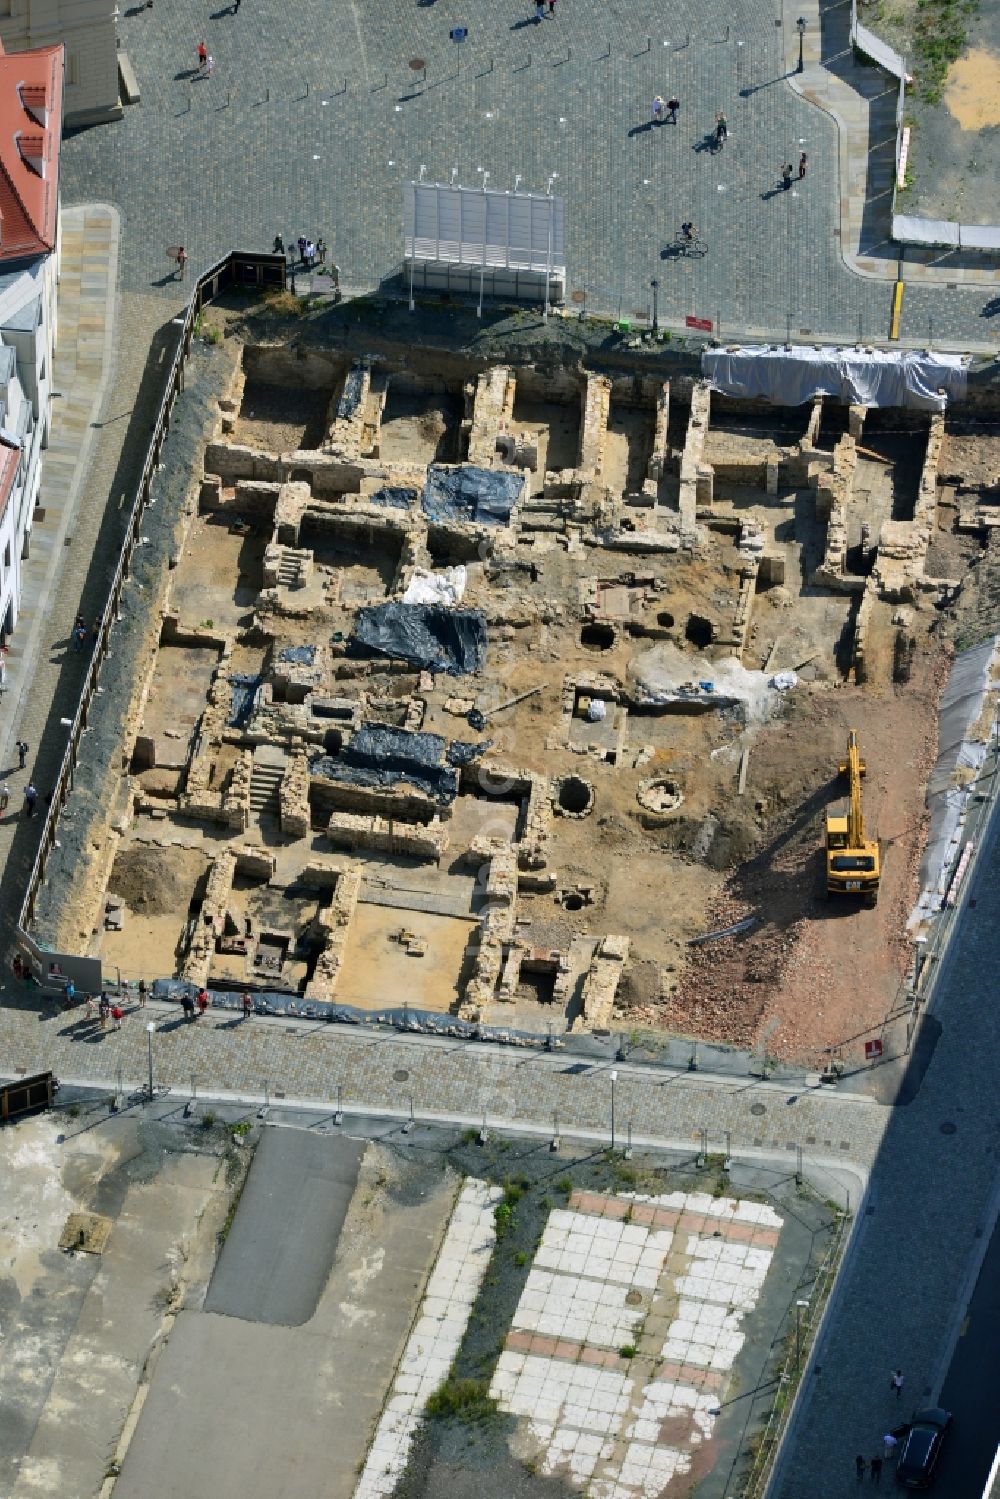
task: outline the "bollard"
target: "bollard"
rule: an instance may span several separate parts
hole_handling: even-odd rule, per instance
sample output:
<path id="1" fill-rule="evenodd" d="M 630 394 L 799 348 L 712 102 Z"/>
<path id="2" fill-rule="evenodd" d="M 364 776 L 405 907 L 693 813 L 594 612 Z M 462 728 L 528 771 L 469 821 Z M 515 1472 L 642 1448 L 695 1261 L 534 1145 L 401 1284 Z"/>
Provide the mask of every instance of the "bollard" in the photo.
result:
<path id="1" fill-rule="evenodd" d="M 702 1167 L 706 1164 L 708 1151 L 708 1132 L 706 1128 L 699 1131 L 700 1139 L 700 1149 L 696 1161 L 697 1166 Z"/>
<path id="2" fill-rule="evenodd" d="M 412 1093 L 409 1098 L 409 1117 L 402 1127 L 402 1133 L 407 1134 L 412 1133 L 415 1123 L 413 1098 Z"/>
<path id="3" fill-rule="evenodd" d="M 803 1153 L 801 1145 L 796 1145 L 796 1166 L 795 1179 L 797 1185 L 801 1185 L 803 1180 Z"/>
<path id="4" fill-rule="evenodd" d="M 632 1123 L 630 1118 L 627 1122 L 627 1140 L 623 1158 L 626 1160 L 631 1160 L 633 1154 L 632 1139 Z"/>
<path id="5" fill-rule="evenodd" d="M 336 1111 L 333 1117 L 333 1123 L 336 1125 L 342 1125 L 343 1121 L 342 1094 L 342 1085 L 337 1083 L 337 1104 Z"/>
<path id="6" fill-rule="evenodd" d="M 485 1146 L 488 1142 L 489 1138 L 487 1127 L 486 1117 L 484 1113 L 482 1125 L 478 1138 L 478 1142 L 481 1146 Z"/>
<path id="7" fill-rule="evenodd" d="M 266 1120 L 269 1114 L 270 1108 L 270 1089 L 269 1080 L 265 1079 L 264 1082 L 265 1100 L 257 1114 L 257 1118 L 261 1120 Z"/>
<path id="8" fill-rule="evenodd" d="M 558 1151 L 560 1144 L 559 1119 L 558 1111 L 554 1111 L 553 1116 L 553 1133 L 549 1149 L 554 1152 Z"/>

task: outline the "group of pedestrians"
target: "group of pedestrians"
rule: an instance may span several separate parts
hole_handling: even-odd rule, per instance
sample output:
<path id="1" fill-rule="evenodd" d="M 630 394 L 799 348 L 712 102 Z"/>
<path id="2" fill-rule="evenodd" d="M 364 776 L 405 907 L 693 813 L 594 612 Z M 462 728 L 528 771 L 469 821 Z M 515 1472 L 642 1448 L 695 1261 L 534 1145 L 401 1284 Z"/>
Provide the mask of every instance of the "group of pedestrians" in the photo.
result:
<path id="1" fill-rule="evenodd" d="M 29 818 L 35 814 L 39 793 L 30 775 L 23 791 L 23 799 L 24 815 Z M 20 739 L 14 744 L 18 754 L 18 769 L 25 770 L 30 746 L 26 740 Z M 11 797 L 11 789 L 8 781 L 4 778 L 0 783 L 0 815 L 7 811 Z M 51 802 L 51 792 L 45 800 Z"/>
<path id="2" fill-rule="evenodd" d="M 312 269 L 317 265 L 325 267 L 329 247 L 321 236 L 315 241 L 301 234 L 296 241 L 290 241 L 286 251 L 283 235 L 277 234 L 274 239 L 272 253 L 279 254 L 287 254 L 290 267 L 296 264 L 296 249 L 298 253 L 298 263 L 307 269 Z"/>
<path id="3" fill-rule="evenodd" d="M 889 1465 L 895 1457 L 901 1428 L 886 1431 L 882 1439 L 882 1452 L 866 1460 L 863 1454 L 858 1454 L 855 1458 L 855 1470 L 857 1482 L 862 1483 L 868 1474 L 873 1483 L 880 1485 L 884 1466 Z M 890 1379 L 890 1392 L 895 1395 L 897 1402 L 901 1399 L 904 1382 L 904 1376 L 901 1369 L 897 1368 L 893 1372 Z"/>
<path id="4" fill-rule="evenodd" d="M 680 107 L 680 100 L 673 96 L 665 101 L 662 96 L 656 95 L 653 100 L 651 109 L 652 115 L 652 124 L 657 127 L 665 123 L 677 124 L 677 113 Z"/>
<path id="5" fill-rule="evenodd" d="M 796 174 L 792 164 L 787 162 L 781 169 L 781 185 L 783 190 L 789 190 Z M 807 152 L 800 152 L 797 174 L 798 180 L 802 180 L 806 175 L 807 167 Z"/>

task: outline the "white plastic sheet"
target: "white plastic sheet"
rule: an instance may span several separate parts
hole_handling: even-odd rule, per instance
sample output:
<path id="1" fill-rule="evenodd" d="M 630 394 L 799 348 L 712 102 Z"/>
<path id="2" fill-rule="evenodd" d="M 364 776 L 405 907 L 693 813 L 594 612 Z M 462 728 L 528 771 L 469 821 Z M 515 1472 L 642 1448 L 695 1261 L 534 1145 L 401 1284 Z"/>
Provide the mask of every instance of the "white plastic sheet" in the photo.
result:
<path id="1" fill-rule="evenodd" d="M 898 407 L 943 411 L 949 401 L 961 400 L 965 393 L 968 357 L 932 352 L 826 347 L 778 348 L 754 346 L 703 351 L 702 372 L 713 388 L 731 397 L 764 400 L 776 405 L 799 406 L 825 394 L 847 404 L 861 404 L 871 408 Z"/>
<path id="2" fill-rule="evenodd" d="M 466 567 L 460 564 L 438 571 L 416 568 L 403 596 L 403 602 L 407 604 L 435 604 L 453 608 L 462 600 L 466 585 Z"/>

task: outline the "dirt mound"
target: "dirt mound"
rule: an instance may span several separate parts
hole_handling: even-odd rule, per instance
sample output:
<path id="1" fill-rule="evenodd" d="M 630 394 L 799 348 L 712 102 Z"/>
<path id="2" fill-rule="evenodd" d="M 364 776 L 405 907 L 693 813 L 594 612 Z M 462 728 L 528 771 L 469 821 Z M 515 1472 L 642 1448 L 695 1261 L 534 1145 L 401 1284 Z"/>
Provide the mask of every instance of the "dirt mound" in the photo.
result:
<path id="1" fill-rule="evenodd" d="M 660 969 L 658 963 L 648 960 L 640 960 L 627 965 L 617 990 L 616 1003 L 619 1008 L 627 1011 L 639 1007 L 655 1005 L 659 998 L 660 986 Z"/>
<path id="2" fill-rule="evenodd" d="M 120 896 L 128 908 L 152 915 L 167 915 L 187 907 L 193 895 L 195 883 L 204 863 L 192 850 L 139 846 L 127 849 L 116 858 L 108 888 L 109 892 Z"/>

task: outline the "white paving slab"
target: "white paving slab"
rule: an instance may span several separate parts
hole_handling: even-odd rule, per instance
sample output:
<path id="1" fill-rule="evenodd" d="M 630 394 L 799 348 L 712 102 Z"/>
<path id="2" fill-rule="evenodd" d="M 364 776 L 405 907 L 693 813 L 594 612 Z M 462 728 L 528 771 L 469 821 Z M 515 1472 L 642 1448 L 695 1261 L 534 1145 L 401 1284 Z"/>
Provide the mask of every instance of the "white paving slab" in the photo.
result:
<path id="1" fill-rule="evenodd" d="M 428 1400 L 446 1379 L 459 1348 L 495 1243 L 494 1210 L 503 1192 L 491 1184 L 471 1178 L 464 1182 L 425 1292 L 416 1321 L 399 1364 L 395 1378 L 354 1495 L 354 1499 L 385 1499 L 393 1490 L 406 1465 L 413 1439 Z"/>

